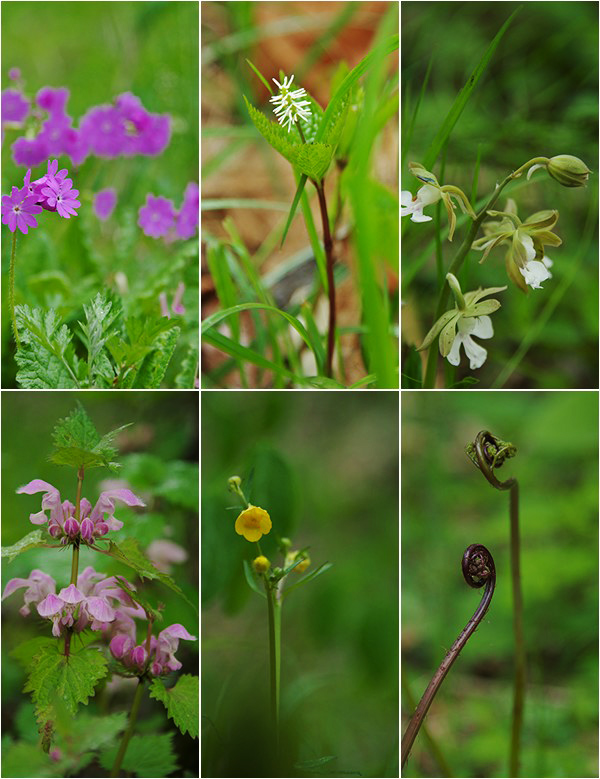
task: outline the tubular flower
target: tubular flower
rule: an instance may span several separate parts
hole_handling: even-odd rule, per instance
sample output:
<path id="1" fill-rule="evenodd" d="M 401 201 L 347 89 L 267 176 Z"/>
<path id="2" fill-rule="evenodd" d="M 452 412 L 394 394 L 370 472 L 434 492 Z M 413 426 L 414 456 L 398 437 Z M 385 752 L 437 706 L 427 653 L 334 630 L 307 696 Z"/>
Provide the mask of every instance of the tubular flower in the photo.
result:
<path id="1" fill-rule="evenodd" d="M 432 217 L 423 214 L 423 208 L 436 202 L 442 197 L 436 188 L 429 185 L 425 185 L 419 189 L 414 197 L 410 191 L 402 191 L 400 203 L 401 216 L 405 216 L 410 215 L 413 222 L 422 222 L 431 221 Z"/>
<path id="2" fill-rule="evenodd" d="M 481 368 L 487 357 L 487 351 L 473 340 L 472 336 L 487 339 L 493 337 L 493 328 L 489 315 L 502 306 L 497 299 L 481 300 L 489 295 L 505 290 L 507 286 L 475 290 L 462 295 L 458 280 L 449 272 L 446 278 L 456 300 L 456 306 L 441 316 L 433 326 L 418 349 L 418 352 L 429 347 L 439 334 L 439 348 L 441 355 L 454 365 L 460 365 L 460 346 L 462 345 L 469 360 L 471 369 Z"/>
<path id="3" fill-rule="evenodd" d="M 483 226 L 485 236 L 473 242 L 472 248 L 484 252 L 481 262 L 485 260 L 490 251 L 496 246 L 503 244 L 509 247 L 505 257 L 506 271 L 512 282 L 526 293 L 528 285 L 535 289 L 541 288 L 541 282 L 553 277 L 548 269 L 553 263 L 545 254 L 545 245 L 558 246 L 563 242 L 552 231 L 560 215 L 554 210 L 547 210 L 535 213 L 522 222 L 517 215 L 517 208 L 514 200 L 508 199 L 504 211 L 489 211 L 489 215 L 502 217 L 500 221 L 485 222 Z"/>
<path id="4" fill-rule="evenodd" d="M 235 529 L 236 533 L 243 536 L 247 541 L 254 542 L 259 541 L 263 534 L 268 534 L 272 527 L 272 523 L 269 515 L 267 511 L 256 506 L 251 505 L 240 513 L 235 522 Z"/>
<path id="5" fill-rule="evenodd" d="M 97 538 L 106 535 L 110 530 L 117 531 L 123 527 L 123 523 L 114 516 L 116 499 L 129 507 L 146 505 L 128 489 L 113 489 L 102 492 L 93 508 L 86 498 L 80 500 L 80 520 L 75 519 L 75 506 L 69 501 L 62 501 L 58 490 L 50 484 L 40 479 L 35 479 L 17 490 L 18 494 L 32 494 L 44 492 L 41 511 L 30 515 L 29 519 L 33 524 L 40 525 L 48 523 L 47 530 L 54 539 L 61 539 L 61 544 L 79 538 L 84 542 L 91 543 Z M 45 515 L 48 509 L 51 516 Z"/>
<path id="6" fill-rule="evenodd" d="M 294 74 L 290 77 L 284 77 L 282 85 L 274 78 L 272 79 L 279 89 L 280 93 L 271 97 L 270 101 L 276 106 L 273 110 L 280 124 L 284 126 L 287 124 L 288 134 L 291 129 L 292 125 L 300 119 L 306 120 L 311 116 L 310 101 L 300 99 L 307 96 L 305 89 L 301 88 L 295 90 L 291 90 L 291 85 L 294 78 Z"/>
<path id="7" fill-rule="evenodd" d="M 412 174 L 426 185 L 418 191 L 416 198 L 416 204 L 428 205 L 441 199 L 447 211 L 449 227 L 448 240 L 452 241 L 456 225 L 455 206 L 452 201 L 453 197 L 459 205 L 463 213 L 469 215 L 472 219 L 476 219 L 476 215 L 472 208 L 468 199 L 461 189 L 453 185 L 440 186 L 435 175 L 426 169 L 419 163 L 410 162 L 408 166 Z M 402 216 L 412 213 L 420 214 L 417 208 L 411 209 L 406 196 L 411 193 L 403 192 L 401 205 L 407 209 Z M 420 213 L 421 218 L 411 217 L 412 221 L 429 221 L 423 217 L 421 206 Z"/>

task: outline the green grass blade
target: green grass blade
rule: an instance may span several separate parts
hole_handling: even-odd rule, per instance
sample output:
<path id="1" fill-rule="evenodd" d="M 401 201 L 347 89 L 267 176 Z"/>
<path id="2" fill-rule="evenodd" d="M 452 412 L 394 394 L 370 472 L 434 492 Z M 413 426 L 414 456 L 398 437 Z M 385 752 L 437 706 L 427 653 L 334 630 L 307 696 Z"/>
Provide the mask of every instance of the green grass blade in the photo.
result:
<path id="1" fill-rule="evenodd" d="M 264 357 L 258 352 L 240 344 L 220 333 L 216 331 L 210 331 L 203 335 L 203 340 L 212 346 L 234 358 L 236 363 L 243 362 L 253 364 L 266 371 L 270 371 L 276 376 L 280 376 L 294 382 L 296 378 L 292 372 L 281 366 L 276 364 Z"/>
<path id="2" fill-rule="evenodd" d="M 281 240 L 280 246 L 282 247 L 295 214 L 299 202 L 307 180 L 307 176 L 303 174 L 300 179 L 288 216 Z"/>
<path id="3" fill-rule="evenodd" d="M 286 203 L 266 200 L 235 198 L 222 198 L 218 199 L 201 199 L 201 210 L 206 211 L 226 209 L 260 209 L 265 210 L 288 211 L 288 206 Z"/>
<path id="4" fill-rule="evenodd" d="M 458 94 L 443 123 L 433 140 L 423 160 L 423 164 L 426 169 L 430 170 L 434 164 L 444 144 L 449 137 L 471 95 L 484 72 L 497 47 L 513 19 L 520 9 L 520 7 L 514 11 L 501 28 L 488 47 L 485 53 L 466 83 Z"/>
<path id="5" fill-rule="evenodd" d="M 331 23 L 315 41 L 309 49 L 300 66 L 297 70 L 297 80 L 299 84 L 305 75 L 326 50 L 328 45 L 349 22 L 363 3 L 354 1 L 345 3 L 339 13 L 333 19 Z"/>
<path id="6" fill-rule="evenodd" d="M 410 146 L 419 109 L 425 93 L 434 59 L 433 54 L 429 61 L 423 83 L 413 111 L 407 131 L 402 133 L 402 142 L 401 165 L 402 167 L 405 162 Z"/>
<path id="7" fill-rule="evenodd" d="M 270 93 L 273 96 L 273 91 L 268 81 L 267 80 L 253 63 L 247 58 L 246 59 L 247 63 Z"/>

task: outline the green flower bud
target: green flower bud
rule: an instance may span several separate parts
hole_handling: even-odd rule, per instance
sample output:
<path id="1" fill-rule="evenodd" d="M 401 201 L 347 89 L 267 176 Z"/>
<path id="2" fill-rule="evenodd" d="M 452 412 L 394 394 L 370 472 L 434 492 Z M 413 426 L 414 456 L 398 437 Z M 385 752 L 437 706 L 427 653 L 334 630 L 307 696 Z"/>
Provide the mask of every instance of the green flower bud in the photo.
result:
<path id="1" fill-rule="evenodd" d="M 229 489 L 236 492 L 240 490 L 241 484 L 241 478 L 238 476 L 231 476 L 228 480 Z"/>
<path id="2" fill-rule="evenodd" d="M 547 170 L 549 174 L 562 185 L 568 187 L 580 187 L 585 185 L 589 177 L 590 171 L 582 160 L 572 155 L 558 155 L 551 158 L 547 164 Z"/>

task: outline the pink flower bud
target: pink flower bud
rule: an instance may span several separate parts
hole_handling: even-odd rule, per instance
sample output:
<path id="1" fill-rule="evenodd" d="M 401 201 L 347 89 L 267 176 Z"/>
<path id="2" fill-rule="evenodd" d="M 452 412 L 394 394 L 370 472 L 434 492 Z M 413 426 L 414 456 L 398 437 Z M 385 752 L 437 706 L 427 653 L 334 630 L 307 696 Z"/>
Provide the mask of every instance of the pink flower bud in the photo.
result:
<path id="1" fill-rule="evenodd" d="M 160 676 L 162 673 L 162 666 L 156 661 L 152 663 L 151 667 L 151 671 L 152 675 L 156 676 Z"/>
<path id="2" fill-rule="evenodd" d="M 48 528 L 48 533 L 54 538 L 59 538 L 62 534 L 62 529 L 58 523 L 51 523 Z"/>
<path id="3" fill-rule="evenodd" d="M 126 634 L 116 634 L 111 641 L 109 645 L 109 649 L 113 657 L 120 660 L 129 652 L 133 644 L 133 640 Z"/>
<path id="4" fill-rule="evenodd" d="M 95 527 L 95 531 L 94 531 L 96 536 L 103 536 L 107 534 L 109 530 L 109 529 L 108 525 L 104 522 L 103 523 L 102 521 L 97 523 Z"/>
<path id="5" fill-rule="evenodd" d="M 93 537 L 94 527 L 92 522 L 89 518 L 85 518 L 81 523 L 80 533 L 82 538 L 86 541 L 90 541 Z"/>
<path id="6" fill-rule="evenodd" d="M 131 662 L 141 668 L 145 665 L 147 658 L 147 653 L 144 647 L 139 645 L 132 650 L 131 655 Z"/>
<path id="7" fill-rule="evenodd" d="M 78 535 L 79 531 L 79 524 L 75 518 L 70 518 L 65 521 L 64 526 L 65 533 L 72 538 Z"/>

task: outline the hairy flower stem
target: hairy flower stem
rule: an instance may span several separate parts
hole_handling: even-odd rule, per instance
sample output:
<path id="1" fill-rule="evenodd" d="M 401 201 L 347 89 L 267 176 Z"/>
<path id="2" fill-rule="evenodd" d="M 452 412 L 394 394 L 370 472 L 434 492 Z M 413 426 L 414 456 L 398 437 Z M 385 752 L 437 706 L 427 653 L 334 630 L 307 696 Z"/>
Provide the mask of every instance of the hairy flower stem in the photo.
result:
<path id="1" fill-rule="evenodd" d="M 481 225 L 487 216 L 487 211 L 493 208 L 505 186 L 524 172 L 524 170 L 536 162 L 539 158 L 534 158 L 505 178 L 497 187 L 485 206 L 481 210 L 471 224 L 467 235 L 456 256 L 447 271 L 456 276 L 469 252 Z M 435 388 L 438 354 L 438 344 L 435 340 L 429 348 L 426 372 L 423 384 L 423 388 Z M 438 320 L 446 310 L 450 291 L 448 283 L 444 282 L 439 295 L 434 321 Z"/>
<path id="2" fill-rule="evenodd" d="M 475 612 L 459 636 L 449 650 L 431 680 L 411 718 L 402 740 L 401 751 L 402 768 L 408 757 L 415 739 L 432 702 L 445 677 L 461 651 L 477 628 L 488 609 L 494 592 L 496 577 L 494 560 L 490 552 L 483 545 L 473 544 L 466 549 L 463 558 L 462 566 L 464 579 L 471 586 L 477 588 L 485 585 L 485 590 L 479 605 Z"/>
<path id="3" fill-rule="evenodd" d="M 269 631 L 270 671 L 271 708 L 275 737 L 276 751 L 279 751 L 279 713 L 280 691 L 281 651 L 281 609 L 282 603 L 278 595 L 265 576 L 265 587 L 267 596 Z"/>
<path id="4" fill-rule="evenodd" d="M 335 339 L 336 317 L 336 306 L 334 272 L 333 243 L 331 236 L 323 181 L 319 182 L 314 181 L 318 193 L 323 229 L 324 245 L 326 257 L 326 262 L 329 304 L 329 317 L 326 374 L 330 378 L 332 375 L 332 368 Z"/>
<path id="5" fill-rule="evenodd" d="M 10 313 L 17 350 L 20 348 L 20 341 L 18 336 L 18 332 L 15 313 L 15 268 L 17 232 L 13 233 L 9 274 L 9 303 Z"/>
<path id="6" fill-rule="evenodd" d="M 113 777 L 118 777 L 120 772 L 122 762 L 124 757 L 130 740 L 133 734 L 141 702 L 143 694 L 143 681 L 140 677 L 136 690 L 130 714 L 128 727 L 123 736 L 110 776 Z"/>

